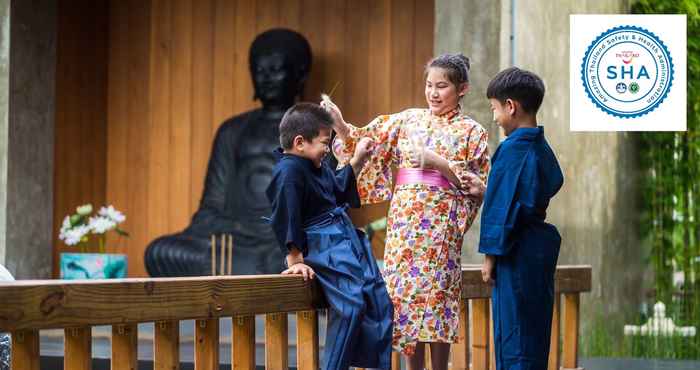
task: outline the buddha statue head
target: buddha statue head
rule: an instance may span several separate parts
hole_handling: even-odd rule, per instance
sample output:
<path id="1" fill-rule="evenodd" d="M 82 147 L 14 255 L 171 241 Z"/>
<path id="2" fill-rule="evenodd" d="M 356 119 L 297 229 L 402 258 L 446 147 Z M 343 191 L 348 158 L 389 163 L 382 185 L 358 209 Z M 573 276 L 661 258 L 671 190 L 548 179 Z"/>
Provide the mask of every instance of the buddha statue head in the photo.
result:
<path id="1" fill-rule="evenodd" d="M 311 49 L 307 40 L 299 33 L 291 30 L 278 28 L 266 31 L 257 36 L 251 45 L 249 59 L 249 65 L 255 92 L 254 99 L 259 99 L 265 107 L 277 107 L 284 110 L 293 104 L 297 96 L 301 96 L 311 68 L 312 58 Z"/>

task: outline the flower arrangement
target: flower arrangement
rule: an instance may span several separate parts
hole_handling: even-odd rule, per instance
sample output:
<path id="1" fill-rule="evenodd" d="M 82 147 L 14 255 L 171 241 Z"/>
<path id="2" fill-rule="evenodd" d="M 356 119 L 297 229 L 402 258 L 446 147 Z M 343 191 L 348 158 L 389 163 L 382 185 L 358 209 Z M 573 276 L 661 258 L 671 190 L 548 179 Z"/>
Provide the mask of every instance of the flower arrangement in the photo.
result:
<path id="1" fill-rule="evenodd" d="M 129 237 L 128 233 L 118 227 L 119 224 L 125 221 L 126 216 L 112 206 L 101 207 L 96 216 L 92 216 L 93 208 L 92 204 L 86 204 L 76 208 L 76 213 L 65 217 L 60 230 L 59 237 L 68 246 L 79 245 L 82 252 L 86 252 L 90 235 L 96 235 L 99 242 L 99 253 L 105 253 L 105 240 L 107 231 L 114 230 L 118 235 Z"/>

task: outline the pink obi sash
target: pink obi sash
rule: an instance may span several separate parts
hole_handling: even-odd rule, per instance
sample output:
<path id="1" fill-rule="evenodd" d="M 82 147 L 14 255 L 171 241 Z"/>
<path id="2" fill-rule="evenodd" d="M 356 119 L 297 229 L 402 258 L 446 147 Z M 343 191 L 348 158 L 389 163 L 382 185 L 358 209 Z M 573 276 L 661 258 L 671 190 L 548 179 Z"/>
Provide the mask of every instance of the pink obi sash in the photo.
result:
<path id="1" fill-rule="evenodd" d="M 397 175 L 396 186 L 407 184 L 422 184 L 441 187 L 446 189 L 450 189 L 451 185 L 448 179 L 441 174 L 438 170 L 431 169 L 409 168 L 400 168 Z"/>

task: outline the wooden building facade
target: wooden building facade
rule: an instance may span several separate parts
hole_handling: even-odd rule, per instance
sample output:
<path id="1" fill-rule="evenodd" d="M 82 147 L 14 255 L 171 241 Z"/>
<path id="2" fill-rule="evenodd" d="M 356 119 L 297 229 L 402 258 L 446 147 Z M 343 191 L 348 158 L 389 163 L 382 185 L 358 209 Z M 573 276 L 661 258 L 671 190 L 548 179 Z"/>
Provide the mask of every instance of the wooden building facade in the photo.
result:
<path id="1" fill-rule="evenodd" d="M 94 205 L 111 204 L 127 215 L 123 228 L 132 234 L 128 239 L 108 238 L 108 252 L 128 254 L 130 277 L 147 276 L 142 257 L 147 244 L 158 236 L 183 230 L 198 206 L 214 133 L 224 119 L 256 107 L 248 64 L 249 47 L 257 34 L 274 27 L 286 27 L 300 32 L 310 41 L 314 57 L 312 70 L 303 100 L 316 101 L 321 93 L 339 84 L 333 95 L 348 121 L 364 124 L 377 115 L 423 105 L 423 66 L 433 53 L 434 0 L 61 0 L 58 7 L 54 192 L 54 229 L 56 234 L 64 217 L 78 205 L 90 202 Z M 56 238 L 54 245 L 54 276 L 58 275 L 58 254 L 72 249 Z M 385 211 L 383 206 L 355 216 L 359 223 Z"/>

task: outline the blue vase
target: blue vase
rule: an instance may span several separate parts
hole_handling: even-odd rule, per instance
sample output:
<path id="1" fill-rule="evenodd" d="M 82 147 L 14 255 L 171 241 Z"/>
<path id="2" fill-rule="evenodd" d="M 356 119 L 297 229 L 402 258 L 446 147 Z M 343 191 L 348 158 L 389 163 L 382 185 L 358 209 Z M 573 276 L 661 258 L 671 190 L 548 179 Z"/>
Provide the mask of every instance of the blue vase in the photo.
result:
<path id="1" fill-rule="evenodd" d="M 123 254 L 82 253 L 60 253 L 60 279 L 102 279 L 127 278 L 127 256 Z"/>

